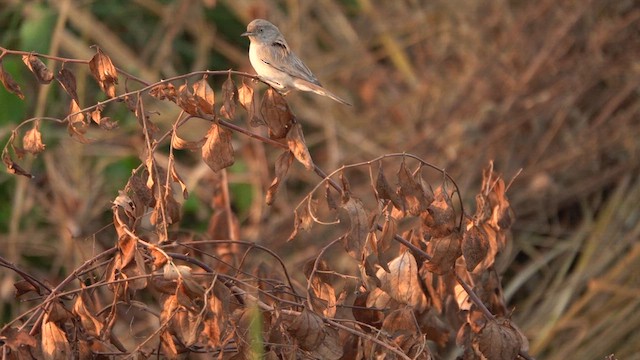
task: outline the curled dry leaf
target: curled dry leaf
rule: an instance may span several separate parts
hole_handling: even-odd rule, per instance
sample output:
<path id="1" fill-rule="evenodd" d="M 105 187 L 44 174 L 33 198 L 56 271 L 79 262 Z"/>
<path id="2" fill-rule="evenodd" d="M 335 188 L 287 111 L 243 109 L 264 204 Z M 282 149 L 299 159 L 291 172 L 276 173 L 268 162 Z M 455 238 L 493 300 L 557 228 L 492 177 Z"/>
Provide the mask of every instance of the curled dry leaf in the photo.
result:
<path id="1" fill-rule="evenodd" d="M 20 87 L 11 76 L 8 72 L 6 72 L 2 64 L 2 60 L 0 58 L 0 81 L 6 89 L 8 91 L 16 95 L 21 99 L 24 100 L 24 95 L 22 92 Z"/>
<path id="2" fill-rule="evenodd" d="M 201 112 L 208 111 L 208 107 L 206 101 L 199 97 L 195 97 L 188 88 L 187 84 L 184 84 L 179 87 L 177 92 L 178 94 L 176 103 L 186 112 L 191 115 L 195 116 L 199 116 Z M 198 89 L 198 91 L 202 92 L 205 90 Z M 202 110 L 201 110 L 200 106 L 203 106 Z M 194 87 L 196 86 L 194 83 Z"/>
<path id="3" fill-rule="evenodd" d="M 369 224 L 367 212 L 361 200 L 351 196 L 346 202 L 342 204 L 341 208 L 346 213 L 350 220 L 350 226 L 348 232 L 343 237 L 343 244 L 347 253 L 357 261 L 363 261 L 363 248 L 364 250 L 369 230 Z"/>
<path id="4" fill-rule="evenodd" d="M 279 186 L 283 181 L 293 161 L 294 156 L 290 151 L 286 151 L 277 158 L 275 165 L 275 175 L 273 180 L 267 192 L 266 197 L 266 201 L 267 205 L 271 205 L 275 200 Z"/>
<path id="5" fill-rule="evenodd" d="M 310 213 L 309 205 L 313 210 L 315 202 L 310 199 L 308 199 L 302 206 L 295 209 L 294 214 L 295 217 L 294 222 L 294 229 L 292 233 L 289 237 L 287 241 L 290 241 L 294 239 L 300 229 L 305 231 L 309 231 L 313 225 L 314 221 Z"/>
<path id="6" fill-rule="evenodd" d="M 96 53 L 89 62 L 89 67 L 92 74 L 96 79 L 102 89 L 109 98 L 116 97 L 115 86 L 118 82 L 118 75 L 116 69 L 111 60 L 99 47 L 96 47 Z"/>
<path id="7" fill-rule="evenodd" d="M 480 351 L 487 359 L 506 360 L 516 359 L 523 343 L 519 333 L 512 327 L 509 320 L 499 320 L 497 321 L 488 321 L 484 327 L 474 340 L 477 341 L 478 347 Z"/>
<path id="8" fill-rule="evenodd" d="M 12 160 L 8 152 L 7 148 L 5 148 L 2 153 L 2 160 L 6 167 L 8 172 L 12 174 L 20 175 L 25 176 L 29 178 L 33 178 L 34 176 L 22 168 L 16 163 Z"/>
<path id="9" fill-rule="evenodd" d="M 73 313 L 79 318 L 84 329 L 86 331 L 92 336 L 97 338 L 101 335 L 104 324 L 104 322 L 100 320 L 94 315 L 97 311 L 89 293 L 83 289 L 77 297 L 73 306 Z"/>
<path id="10" fill-rule="evenodd" d="M 99 106 L 92 111 L 90 115 L 93 122 L 94 122 L 102 128 L 102 129 L 107 130 L 112 130 L 118 127 L 118 123 L 112 120 L 108 117 L 102 117 L 101 112 L 102 112 L 102 108 L 103 107 Z"/>
<path id="11" fill-rule="evenodd" d="M 236 102 L 238 99 L 238 89 L 231 77 L 230 73 L 227 79 L 222 86 L 222 91 L 223 103 L 220 112 L 222 116 L 228 119 L 235 119 Z"/>
<path id="12" fill-rule="evenodd" d="M 88 126 L 84 113 L 81 110 L 78 104 L 75 100 L 71 100 L 69 114 L 67 120 L 67 127 L 69 135 L 78 141 L 84 144 L 92 142 L 83 135 L 87 132 Z"/>
<path id="13" fill-rule="evenodd" d="M 22 59 L 25 64 L 34 75 L 40 84 L 49 84 L 53 80 L 54 76 L 53 74 L 39 58 L 32 54 L 27 55 L 23 55 Z"/>
<path id="14" fill-rule="evenodd" d="M 45 146 L 42 142 L 41 134 L 39 130 L 39 124 L 37 121 L 32 128 L 26 132 L 23 138 L 23 144 L 24 150 L 35 155 L 45 150 Z"/>
<path id="15" fill-rule="evenodd" d="M 437 274 L 446 274 L 453 270 L 454 265 L 457 258 L 462 255 L 461 248 L 461 235 L 457 232 L 453 232 L 448 235 L 443 237 L 433 238 L 428 242 L 427 251 L 432 258 L 423 265 L 429 270 Z"/>
<path id="16" fill-rule="evenodd" d="M 271 88 L 269 88 L 266 92 L 263 98 L 260 110 L 260 112 L 269 129 L 269 136 L 273 139 L 281 139 L 286 137 L 289 129 L 294 123 L 294 116 L 290 110 L 288 105 L 283 96 Z"/>
<path id="17" fill-rule="evenodd" d="M 72 354 L 71 347 L 67 339 L 65 332 L 54 322 L 49 320 L 49 319 L 45 314 L 45 318 L 42 322 L 41 329 L 41 346 L 44 359 L 49 360 L 63 360 L 72 358 Z"/>
<path id="18" fill-rule="evenodd" d="M 413 255 L 410 252 L 406 251 L 388 263 L 389 274 L 382 269 L 378 270 L 377 276 L 381 282 L 381 289 L 397 302 L 411 306 L 417 311 L 422 311 L 427 308 L 428 302 L 419 282 L 418 271 L 418 265 Z"/>
<path id="19" fill-rule="evenodd" d="M 174 149 L 185 150 L 191 150 L 191 151 L 199 149 L 204 145 L 206 138 L 204 137 L 197 141 L 190 141 L 182 139 L 174 130 L 171 141 L 171 144 Z"/>
<path id="20" fill-rule="evenodd" d="M 177 102 L 177 92 L 174 85 L 171 83 L 159 83 L 151 88 L 149 92 L 150 95 L 160 100 L 167 99 L 174 102 Z"/>
<path id="21" fill-rule="evenodd" d="M 375 189 L 376 195 L 379 200 L 387 200 L 391 201 L 394 206 L 399 210 L 405 211 L 405 205 L 402 198 L 392 189 L 388 181 L 385 176 L 383 171 L 382 164 L 380 164 L 378 175 L 376 181 Z"/>
<path id="22" fill-rule="evenodd" d="M 406 166 L 406 162 L 403 160 L 397 175 L 399 183 L 399 190 L 398 192 L 406 205 L 406 211 L 412 215 L 417 216 L 427 210 L 431 201 L 426 195 L 425 192 L 420 183 L 416 182 L 414 178 Z"/>
<path id="23" fill-rule="evenodd" d="M 296 317 L 288 329 L 289 333 L 297 340 L 301 349 L 312 352 L 314 358 L 331 359 L 339 359 L 343 353 L 342 348 L 338 342 L 339 338 L 337 331 L 324 326 L 322 318 L 305 307 L 299 316 Z"/>
<path id="24" fill-rule="evenodd" d="M 423 214 L 425 221 L 425 225 L 427 225 L 432 236 L 439 237 L 446 236 L 452 232 L 455 227 L 456 221 L 456 216 L 451 199 L 446 191 L 440 185 L 435 192 L 435 198 L 428 207 L 428 214 Z"/>
<path id="25" fill-rule="evenodd" d="M 234 163 L 234 152 L 231 141 L 231 132 L 214 123 L 211 126 L 207 134 L 205 143 L 202 148 L 202 157 L 206 164 L 215 172 L 216 172 L 230 166 Z"/>
<path id="26" fill-rule="evenodd" d="M 208 83 L 206 77 L 193 84 L 193 95 L 195 98 L 197 104 L 197 108 L 204 114 L 214 115 L 215 111 L 214 107 L 215 105 L 215 95 L 213 90 Z M 188 93 L 185 88 L 181 87 L 179 91 L 181 95 L 187 95 Z M 193 115 L 197 115 L 199 112 L 192 113 L 185 109 L 188 112 Z"/>
<path id="27" fill-rule="evenodd" d="M 172 178 L 174 182 L 176 182 L 180 185 L 182 192 L 183 198 L 186 199 L 188 198 L 188 192 L 186 184 L 184 182 L 178 173 L 175 168 L 175 163 L 176 162 L 172 161 L 169 168 L 171 177 Z M 172 154 L 171 157 L 173 159 Z"/>
<path id="28" fill-rule="evenodd" d="M 243 82 L 243 84 L 238 90 L 238 99 L 241 105 L 247 112 L 247 118 L 251 126 L 256 127 L 267 124 L 259 117 L 258 102 L 256 101 L 254 91 L 252 87 Z"/>
<path id="29" fill-rule="evenodd" d="M 288 146 L 290 150 L 298 161 L 304 165 L 307 170 L 314 170 L 314 165 L 304 139 L 301 126 L 299 123 L 295 123 L 289 130 L 286 136 Z"/>
<path id="30" fill-rule="evenodd" d="M 467 271 L 472 271 L 484 260 L 488 253 L 490 246 L 487 233 L 481 228 L 472 223 L 464 233 L 462 238 L 461 251 L 465 259 Z"/>
<path id="31" fill-rule="evenodd" d="M 13 327 L 9 327 L 4 329 L 0 335 L 1 340 L 10 350 L 9 359 L 30 359 L 38 357 L 37 349 L 38 345 L 36 338 L 30 335 L 28 331 L 23 330 Z"/>
<path id="32" fill-rule="evenodd" d="M 76 83 L 76 79 L 74 74 L 66 68 L 62 68 L 58 73 L 56 78 L 63 88 L 71 98 L 77 102 L 79 102 L 79 98 L 77 94 Z"/>

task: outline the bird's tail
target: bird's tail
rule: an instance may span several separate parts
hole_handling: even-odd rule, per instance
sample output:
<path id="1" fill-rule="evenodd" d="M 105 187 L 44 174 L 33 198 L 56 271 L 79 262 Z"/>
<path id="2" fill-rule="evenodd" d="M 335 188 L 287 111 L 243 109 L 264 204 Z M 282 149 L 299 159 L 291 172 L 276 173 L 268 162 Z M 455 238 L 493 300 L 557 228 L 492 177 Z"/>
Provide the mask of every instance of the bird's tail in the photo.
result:
<path id="1" fill-rule="evenodd" d="M 326 89 L 320 85 L 315 84 L 301 79 L 295 79 L 295 86 L 298 90 L 314 92 L 315 93 L 324 96 L 326 96 L 336 101 L 345 105 L 352 106 L 350 103 L 334 94 Z"/>

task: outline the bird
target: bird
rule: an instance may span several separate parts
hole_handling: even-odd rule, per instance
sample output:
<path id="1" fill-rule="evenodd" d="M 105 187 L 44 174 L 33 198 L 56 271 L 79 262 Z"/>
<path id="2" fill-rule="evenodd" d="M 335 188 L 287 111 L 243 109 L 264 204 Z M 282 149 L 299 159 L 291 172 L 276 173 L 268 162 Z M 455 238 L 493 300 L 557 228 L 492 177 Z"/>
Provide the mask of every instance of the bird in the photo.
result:
<path id="1" fill-rule="evenodd" d="M 277 90 L 285 95 L 292 89 L 311 92 L 328 97 L 343 104 L 351 106 L 351 104 L 325 89 L 311 71 L 303 62 L 290 48 L 283 35 L 275 25 L 265 19 L 255 19 L 248 24 L 247 31 L 240 35 L 250 39 L 249 58 L 252 66 L 260 78 Z"/>

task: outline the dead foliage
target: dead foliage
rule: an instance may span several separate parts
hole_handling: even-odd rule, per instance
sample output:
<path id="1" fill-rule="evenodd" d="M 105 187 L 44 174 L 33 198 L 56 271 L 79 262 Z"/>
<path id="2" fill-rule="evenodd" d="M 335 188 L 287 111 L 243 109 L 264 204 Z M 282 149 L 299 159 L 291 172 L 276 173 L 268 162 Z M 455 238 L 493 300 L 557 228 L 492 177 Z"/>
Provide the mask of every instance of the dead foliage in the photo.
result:
<path id="1" fill-rule="evenodd" d="M 266 247 L 267 260 L 252 271 L 246 257 L 255 245 L 237 240 L 238 225 L 229 203 L 224 171 L 235 162 L 233 133 L 249 133 L 228 122 L 238 118 L 237 104 L 246 110 L 245 115 L 252 125 L 265 126 L 269 137 L 251 136 L 285 150 L 275 162 L 275 174 L 265 200 L 272 205 L 295 159 L 309 171 L 317 170 L 304 140 L 303 131 L 283 96 L 270 88 L 260 100 L 247 82 L 237 88 L 231 72 L 201 72 L 207 75 L 190 85 L 188 74 L 177 88 L 176 79 L 143 86 L 140 90 L 119 95 L 118 71 L 107 54 L 98 48 L 88 67 L 109 100 L 83 109 L 79 106 L 74 75 L 63 68 L 56 78 L 71 100 L 68 116 L 57 121 L 67 125 L 69 135 L 83 145 L 94 141 L 87 136 L 92 121 L 103 130 L 115 130 L 115 123 L 102 115 L 107 104 L 120 99 L 136 118 L 143 135 L 144 149 L 141 163 L 111 203 L 115 246 L 77 268 L 57 287 L 43 289 L 30 274 L 22 273 L 24 281 L 15 285 L 20 299 L 36 292 L 43 299 L 28 316 L 18 317 L 2 330 L 5 353 L 11 358 L 50 358 L 161 355 L 171 359 L 204 352 L 220 358 L 299 357 L 334 359 L 379 357 L 429 359 L 455 341 L 468 358 L 510 359 L 527 355 L 526 340 L 508 318 L 505 301 L 489 287 L 501 288 L 495 273 L 496 256 L 504 249 L 512 219 L 503 179 L 487 168 L 475 215 L 465 215 L 456 184 L 446 173 L 409 154 L 387 155 L 367 163 L 350 165 L 322 178 L 296 209 L 292 241 L 299 230 L 312 231 L 318 225 L 339 227 L 341 222 L 349 223 L 343 232 L 305 265 L 306 287 L 291 280 L 288 269 L 275 266 L 283 261 Z M 202 160 L 219 178 L 213 205 L 220 208 L 209 229 L 212 240 L 178 240 L 170 229 L 181 221 L 181 202 L 189 196 L 172 151 L 201 150 Z M 8 149 L 20 157 L 45 151 L 38 120 L 18 142 L 19 125 L 2 155 L 9 170 L 17 168 Z M 163 136 L 146 103 L 148 97 L 175 103 L 183 112 Z M 134 302 L 137 313 L 155 314 L 158 326 L 135 330 L 132 339 L 125 339 L 117 329 Z M 359 195 L 350 188 L 348 171 L 363 167 L 375 168 L 378 173 L 369 180 L 376 186 Z M 204 138 L 186 141 L 176 132 L 194 117 L 212 122 Z M 334 270 L 337 264 L 324 254 L 335 244 L 340 244 L 353 265 L 353 273 Z M 41 83 L 53 78 L 35 54 L 24 55 L 24 62 Z M 206 76 L 226 75 L 220 104 L 216 104 L 214 92 Z M 159 162 L 158 139 L 170 139 L 171 153 L 167 161 Z M 422 176 L 425 167 L 443 175 L 443 183 L 431 186 Z M 395 173 L 386 171 L 394 162 L 401 164 Z M 429 346 L 429 340 L 437 341 L 438 347 Z M 145 220 L 152 229 L 144 231 Z M 409 220 L 411 226 L 398 227 Z M 182 189 L 178 198 L 174 188 Z"/>

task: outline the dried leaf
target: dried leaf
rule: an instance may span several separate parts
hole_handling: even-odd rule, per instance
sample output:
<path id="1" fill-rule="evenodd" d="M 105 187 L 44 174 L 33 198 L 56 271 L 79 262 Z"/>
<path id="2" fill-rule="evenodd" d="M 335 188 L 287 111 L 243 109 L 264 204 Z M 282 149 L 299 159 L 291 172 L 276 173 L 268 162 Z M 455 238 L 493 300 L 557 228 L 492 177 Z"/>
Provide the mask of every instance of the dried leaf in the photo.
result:
<path id="1" fill-rule="evenodd" d="M 116 69 L 111 60 L 106 54 L 104 54 L 100 48 L 96 46 L 96 53 L 89 62 L 90 71 L 97 81 L 102 89 L 109 98 L 112 98 L 116 96 L 115 90 L 115 86 L 118 82 L 118 77 Z"/>
<path id="2" fill-rule="evenodd" d="M 24 280 L 19 280 L 21 281 L 18 281 L 13 284 L 16 290 L 15 298 L 16 297 L 17 298 L 27 293 L 32 292 L 38 293 L 38 295 L 42 295 L 40 291 L 40 288 L 36 286 L 32 283 L 28 281 Z"/>
<path id="3" fill-rule="evenodd" d="M 49 84 L 54 78 L 53 74 L 40 59 L 32 54 L 27 55 L 23 55 L 22 59 L 25 64 L 34 75 L 40 84 Z"/>
<path id="4" fill-rule="evenodd" d="M 208 131 L 205 143 L 202 148 L 202 157 L 206 164 L 215 172 L 230 166 L 234 163 L 234 151 L 231 142 L 231 132 L 214 123 Z"/>
<path id="5" fill-rule="evenodd" d="M 429 227 L 429 230 L 432 236 L 439 237 L 446 236 L 452 232 L 456 224 L 456 216 L 451 199 L 441 185 L 435 192 L 435 199 L 428 206 L 428 216 L 425 217 L 425 225 Z"/>
<path id="6" fill-rule="evenodd" d="M 24 100 L 24 95 L 22 92 L 20 87 L 11 76 L 8 72 L 6 72 L 2 64 L 2 60 L 0 58 L 0 81 L 6 89 L 8 91 L 16 95 L 21 99 Z"/>
<path id="7" fill-rule="evenodd" d="M 348 254 L 358 261 L 363 261 L 363 248 L 364 250 L 369 230 L 369 225 L 368 216 L 363 204 L 360 200 L 354 197 L 350 197 L 341 207 L 346 213 L 350 220 L 350 228 L 343 238 L 343 244 Z"/>
<path id="8" fill-rule="evenodd" d="M 67 118 L 67 127 L 69 135 L 78 141 L 84 144 L 92 142 L 84 136 L 88 128 L 88 124 L 84 114 L 81 110 L 78 104 L 75 100 L 71 100 L 69 114 Z"/>
<path id="9" fill-rule="evenodd" d="M 260 110 L 260 112 L 269 129 L 269 136 L 273 139 L 280 139 L 285 138 L 290 127 L 295 123 L 295 119 L 284 97 L 270 87 L 266 92 L 263 98 Z"/>
<path id="10" fill-rule="evenodd" d="M 266 201 L 267 205 L 272 205 L 275 200 L 279 186 L 283 181 L 286 176 L 289 169 L 293 161 L 293 155 L 290 151 L 286 151 L 280 155 L 276 161 L 275 166 L 275 175 L 273 180 L 267 192 L 266 197 Z"/>
<path id="11" fill-rule="evenodd" d="M 487 237 L 487 234 L 482 228 L 473 224 L 463 234 L 461 247 L 462 253 L 465 259 L 467 271 L 473 271 L 486 257 L 490 247 L 489 241 Z"/>
<path id="12" fill-rule="evenodd" d="M 288 330 L 297 340 L 300 347 L 304 350 L 310 351 L 316 349 L 322 342 L 325 336 L 323 329 L 324 322 L 323 324 L 322 318 L 305 307 L 299 316 L 297 316 L 289 327 Z"/>
<path id="13" fill-rule="evenodd" d="M 375 188 L 377 198 L 391 201 L 395 207 L 399 210 L 405 211 L 405 205 L 402 198 L 392 189 L 385 176 L 382 167 L 382 163 L 380 165 L 377 178 Z"/>
<path id="14" fill-rule="evenodd" d="M 420 183 L 416 182 L 414 178 L 407 168 L 404 159 L 403 160 L 397 175 L 399 183 L 399 194 L 402 198 L 405 205 L 406 203 L 406 211 L 412 215 L 417 216 L 426 211 L 430 203 L 430 199 L 425 194 L 425 192 Z"/>
<path id="15" fill-rule="evenodd" d="M 267 124 L 259 117 L 258 106 L 258 102 L 256 101 L 254 91 L 252 87 L 243 82 L 243 84 L 238 90 L 238 99 L 241 105 L 247 112 L 247 118 L 251 126 L 256 127 Z"/>
<path id="16" fill-rule="evenodd" d="M 79 102 L 79 98 L 77 94 L 76 81 L 75 75 L 72 72 L 65 68 L 62 68 L 58 73 L 56 78 L 63 88 L 71 98 L 77 102 Z"/>
<path id="17" fill-rule="evenodd" d="M 294 212 L 295 217 L 294 222 L 294 229 L 292 233 L 289 237 L 287 241 L 290 241 L 294 239 L 300 229 L 306 231 L 310 230 L 312 225 L 313 225 L 314 221 L 309 212 L 309 205 L 313 205 L 313 203 L 310 199 L 309 201 L 303 205 L 305 206 L 298 207 Z M 311 202 L 311 204 L 308 203 Z"/>
<path id="18" fill-rule="evenodd" d="M 376 308 L 367 306 L 367 300 L 371 292 L 364 292 L 357 295 L 352 308 L 353 315 L 356 320 L 360 323 L 366 324 L 379 329 L 381 326 L 384 319 L 384 313 Z M 361 329 L 369 333 L 372 329 L 366 326 L 361 326 Z"/>
<path id="19" fill-rule="evenodd" d="M 101 113 L 102 111 L 102 106 L 98 106 L 91 112 L 90 116 L 93 122 L 94 122 L 102 128 L 102 129 L 107 130 L 112 130 L 118 127 L 118 123 L 114 121 L 110 120 L 112 119 L 108 117 L 102 117 Z"/>
<path id="20" fill-rule="evenodd" d="M 104 326 L 104 322 L 98 319 L 94 314 L 96 314 L 96 310 L 92 299 L 87 291 L 82 290 L 73 305 L 73 313 L 79 318 L 84 329 L 86 331 L 92 336 L 98 338 L 102 334 L 102 330 Z"/>
<path id="21" fill-rule="evenodd" d="M 215 103 L 215 95 L 213 90 L 208 83 L 206 77 L 197 82 L 193 84 L 193 95 L 197 102 L 197 106 L 200 111 L 205 114 L 214 115 L 216 110 L 214 109 Z M 181 87 L 179 92 L 182 94 L 189 94 Z M 186 111 L 193 115 L 197 115 L 197 112 L 193 113 Z"/>
<path id="22" fill-rule="evenodd" d="M 33 178 L 34 176 L 20 167 L 19 165 L 12 160 L 9 154 L 7 149 L 5 148 L 2 153 L 2 159 L 9 173 L 19 175 L 25 176 L 29 178 Z"/>
<path id="23" fill-rule="evenodd" d="M 421 311 L 427 308 L 428 302 L 423 290 L 419 283 L 418 266 L 414 257 L 409 251 L 405 251 L 388 264 L 389 274 L 382 269 L 378 270 L 377 276 L 381 282 L 381 289 L 385 291 L 391 298 L 400 303 L 410 305 L 417 311 Z"/>
<path id="24" fill-rule="evenodd" d="M 171 144 L 174 149 L 185 150 L 191 150 L 191 151 L 199 149 L 205 144 L 206 136 L 197 141 L 191 141 L 185 140 L 178 136 L 177 132 L 175 130 L 171 140 Z"/>
<path id="25" fill-rule="evenodd" d="M 427 251 L 433 258 L 424 264 L 427 269 L 437 274 L 446 274 L 453 270 L 454 265 L 457 258 L 462 255 L 461 248 L 461 237 L 458 232 L 454 232 L 447 236 L 437 238 L 433 238 L 428 242 Z"/>
<path id="26" fill-rule="evenodd" d="M 314 165 L 312 160 L 308 149 L 306 145 L 300 124 L 296 123 L 289 130 L 286 136 L 288 146 L 290 150 L 298 161 L 304 165 L 307 170 L 314 170 Z"/>
<path id="27" fill-rule="evenodd" d="M 26 132 L 23 138 L 23 144 L 24 150 L 35 155 L 45 150 L 45 146 L 42 142 L 41 134 L 39 130 L 39 124 L 37 121 L 32 128 Z"/>
<path id="28" fill-rule="evenodd" d="M 223 103 L 220 112 L 222 116 L 228 119 L 235 119 L 236 102 L 238 99 L 238 89 L 232 79 L 230 73 L 227 79 L 222 86 L 222 91 Z"/>
<path id="29" fill-rule="evenodd" d="M 509 360 L 516 359 L 522 345 L 522 341 L 519 334 L 511 325 L 509 320 L 500 320 L 496 321 L 488 321 L 477 337 L 478 346 L 481 353 L 488 359 L 505 360 Z"/>
<path id="30" fill-rule="evenodd" d="M 175 162 L 172 161 L 169 168 L 171 178 L 181 186 L 183 198 L 186 199 L 188 198 L 188 192 L 186 184 L 184 182 L 180 176 L 177 172 L 175 168 Z"/>
<path id="31" fill-rule="evenodd" d="M 37 339 L 30 335 L 28 331 L 22 330 L 18 330 L 18 328 L 8 327 L 3 330 L 0 334 L 0 338 L 5 345 L 10 349 L 10 353 L 7 359 L 15 359 L 24 360 L 36 358 L 43 356 L 37 352 L 39 352 Z"/>
<path id="32" fill-rule="evenodd" d="M 177 102 L 177 92 L 174 85 L 171 83 L 161 83 L 152 87 L 148 94 L 160 100 L 167 99 L 174 102 Z"/>
<path id="33" fill-rule="evenodd" d="M 49 320 L 46 315 L 45 318 L 42 322 L 41 329 L 41 346 L 44 358 L 47 360 L 64 360 L 72 358 L 72 354 L 71 347 L 67 339 L 65 332 L 55 323 Z"/>

